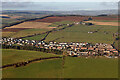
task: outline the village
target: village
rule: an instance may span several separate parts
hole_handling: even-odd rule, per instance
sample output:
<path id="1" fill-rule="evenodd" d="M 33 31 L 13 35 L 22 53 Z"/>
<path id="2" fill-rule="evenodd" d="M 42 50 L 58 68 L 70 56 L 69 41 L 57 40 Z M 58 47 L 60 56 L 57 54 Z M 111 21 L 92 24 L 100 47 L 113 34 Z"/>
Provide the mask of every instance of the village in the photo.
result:
<path id="1" fill-rule="evenodd" d="M 58 42 L 60 43 L 56 42 L 52 42 L 52 41 L 48 43 L 44 42 L 44 41 L 28 40 L 19 39 L 9 38 L 2 38 L 2 41 L 1 39 L 0 44 L 4 45 L 8 45 L 10 46 L 15 45 L 22 46 L 26 46 L 28 45 L 33 46 L 37 48 L 40 48 L 56 50 L 66 51 L 66 55 L 65 53 L 66 56 L 76 57 L 80 57 L 84 56 L 82 57 L 95 56 L 103 56 L 107 58 L 118 58 L 119 54 L 118 55 L 118 50 L 114 48 L 111 44 L 99 43 L 93 44 L 85 42 L 69 42 L 71 43 L 63 42 Z"/>

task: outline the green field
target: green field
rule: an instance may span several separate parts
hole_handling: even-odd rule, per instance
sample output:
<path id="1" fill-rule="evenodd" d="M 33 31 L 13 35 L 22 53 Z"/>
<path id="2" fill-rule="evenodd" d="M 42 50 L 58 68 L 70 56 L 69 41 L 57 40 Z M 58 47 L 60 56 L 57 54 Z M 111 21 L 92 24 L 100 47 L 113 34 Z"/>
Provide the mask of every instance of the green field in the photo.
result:
<path id="1" fill-rule="evenodd" d="M 91 26 L 79 25 L 75 25 L 75 26 L 67 28 L 61 31 L 53 32 L 49 34 L 45 41 L 47 42 L 50 41 L 54 40 L 58 38 L 60 38 L 58 41 L 57 39 L 56 42 L 84 42 L 99 43 L 112 43 L 113 41 L 113 39 L 112 34 L 116 32 L 117 32 L 118 28 L 117 26 L 101 26 L 95 25 Z M 96 31 L 94 30 L 99 30 L 98 32 L 90 34 L 90 33 L 87 32 L 90 31 Z M 104 31 L 108 33 L 109 34 L 105 34 Z M 63 38 L 60 37 L 65 37 Z"/>
<path id="2" fill-rule="evenodd" d="M 58 31 L 50 33 L 47 37 L 45 41 L 47 42 L 51 41 L 56 40 L 56 42 L 83 42 L 98 43 L 108 43 L 112 44 L 114 40 L 113 37 L 113 33 L 116 33 L 118 31 L 118 27 L 116 26 L 103 26 L 95 25 L 91 26 L 81 25 L 74 25 L 74 26 L 67 28 L 61 31 Z M 41 34 L 43 35 L 39 35 L 31 37 L 25 38 L 26 39 L 41 40 L 39 39 L 45 38 L 43 37 L 47 34 Z M 89 33 L 87 33 L 91 31 L 99 31 L 95 33 L 91 33 L 93 34 Z M 107 34 L 103 33 L 105 32 L 109 33 Z M 61 28 L 63 27 L 58 27 Z"/>
<path id="3" fill-rule="evenodd" d="M 61 21 L 59 22 L 55 22 L 48 26 L 49 27 L 55 27 L 61 24 L 70 24 L 74 22 L 70 21 Z"/>
<path id="4" fill-rule="evenodd" d="M 65 63 L 63 68 L 62 62 L 63 60 L 61 59 L 47 60 L 39 62 L 29 64 L 29 65 L 23 67 L 15 68 L 11 68 L 3 69 L 3 78 L 117 78 L 118 76 L 118 64 L 117 66 L 118 62 L 117 59 L 98 58 L 94 59 L 95 58 L 91 58 L 85 59 L 87 58 L 70 57 L 66 57 L 65 59 Z"/>
<path id="5" fill-rule="evenodd" d="M 39 35 L 36 36 L 23 38 L 23 39 L 27 40 L 25 39 L 32 40 L 40 40 L 44 38 L 47 34 L 47 33 Z"/>
<path id="6" fill-rule="evenodd" d="M 71 57 L 67 57 L 65 60 L 64 77 L 67 78 L 117 78 L 118 76 L 118 60 L 116 59 L 100 58 L 95 58 L 97 59 L 93 58 L 87 58 L 89 59 L 83 58 Z"/>
<path id="7" fill-rule="evenodd" d="M 21 37 L 22 37 L 30 35 L 42 33 L 48 31 L 48 29 L 28 29 L 24 30 L 17 32 L 13 35 L 9 36 L 14 38 Z M 24 35 L 23 36 L 23 34 L 24 34 Z"/>
<path id="8" fill-rule="evenodd" d="M 2 60 L 3 62 L 2 63 L 3 65 L 8 64 L 19 62 L 26 61 L 30 59 L 30 60 L 33 59 L 39 58 L 42 57 L 46 57 L 57 56 L 59 56 L 51 53 L 47 53 L 36 51 L 20 50 L 10 49 L 2 49 Z"/>

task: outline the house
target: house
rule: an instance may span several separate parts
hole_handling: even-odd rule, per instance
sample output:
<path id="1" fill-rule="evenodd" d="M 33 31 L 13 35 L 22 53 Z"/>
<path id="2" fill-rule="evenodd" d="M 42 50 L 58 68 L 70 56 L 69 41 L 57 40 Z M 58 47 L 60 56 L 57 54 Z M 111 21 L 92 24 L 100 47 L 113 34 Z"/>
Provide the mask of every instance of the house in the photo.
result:
<path id="1" fill-rule="evenodd" d="M 94 50 L 94 48 L 90 47 L 89 46 L 88 50 Z"/>
<path id="2" fill-rule="evenodd" d="M 82 47 L 79 49 L 84 50 L 88 49 L 86 48 L 88 47 Z"/>
<path id="3" fill-rule="evenodd" d="M 88 55 L 88 52 L 77 52 L 77 54 L 80 54 L 78 55 L 82 56 Z"/>

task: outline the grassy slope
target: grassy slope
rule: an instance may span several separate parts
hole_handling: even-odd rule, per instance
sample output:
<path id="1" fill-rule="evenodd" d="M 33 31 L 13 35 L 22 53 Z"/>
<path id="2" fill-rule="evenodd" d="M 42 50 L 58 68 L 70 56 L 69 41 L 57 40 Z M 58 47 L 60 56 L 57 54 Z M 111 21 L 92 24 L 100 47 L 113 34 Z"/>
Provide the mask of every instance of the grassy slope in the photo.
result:
<path id="1" fill-rule="evenodd" d="M 57 56 L 58 56 L 58 55 L 47 53 L 40 52 L 36 51 L 32 51 L 22 50 L 8 49 L 2 49 L 2 58 L 3 62 L 2 63 L 3 65 L 6 64 L 14 63 L 24 61 L 31 59 L 33 59 L 43 57 Z"/>
<path id="2" fill-rule="evenodd" d="M 64 60 L 66 60 L 65 62 L 64 77 L 71 78 L 80 78 L 78 77 L 83 78 L 117 78 L 118 76 L 118 64 L 117 66 L 118 62 L 117 59 L 113 59 L 101 58 L 95 58 L 97 59 L 91 58 L 86 59 L 84 58 L 78 58 L 68 57 Z"/>
<path id="3" fill-rule="evenodd" d="M 59 22 L 55 22 L 52 24 L 47 27 L 55 27 L 61 24 L 69 24 L 74 22 L 71 21 L 61 21 Z"/>
<path id="4" fill-rule="evenodd" d="M 62 30 L 63 31 L 54 32 L 48 35 L 48 38 L 47 36 L 46 41 L 51 41 L 57 38 L 60 38 L 62 39 L 57 40 L 57 42 L 87 42 L 98 43 L 96 42 L 101 43 L 111 43 L 113 42 L 112 33 L 118 32 L 117 31 L 117 27 L 115 26 L 96 26 L 98 25 L 89 26 L 79 25 L 75 25 L 75 26 Z M 99 29 L 101 30 L 96 33 L 90 34 L 88 34 L 88 31 L 94 31 L 98 29 Z M 110 34 L 104 34 L 104 31 L 108 32 Z M 60 37 L 65 37 L 63 38 Z"/>
<path id="5" fill-rule="evenodd" d="M 44 38 L 45 37 L 47 33 L 39 35 L 36 36 L 23 38 L 23 39 L 34 40 L 40 40 Z"/>
<path id="6" fill-rule="evenodd" d="M 39 62 L 40 63 L 32 63 L 24 67 L 15 68 L 11 68 L 5 69 L 3 71 L 3 75 L 4 79 L 5 77 L 9 78 L 13 77 L 11 78 L 21 78 L 19 77 L 24 78 L 58 78 L 62 77 L 67 78 L 117 78 L 118 73 L 117 72 L 118 67 L 117 63 L 118 65 L 117 59 L 113 59 L 99 58 L 93 59 L 95 58 L 90 59 L 89 57 L 88 59 L 82 58 L 78 58 L 68 57 L 66 58 L 65 59 L 65 64 L 63 69 L 62 66 L 62 59 L 47 60 Z"/>
<path id="7" fill-rule="evenodd" d="M 60 59 L 55 59 L 53 60 L 48 60 L 42 61 L 38 63 L 32 63 L 24 67 L 14 68 L 16 69 L 12 68 L 4 69 L 3 72 L 3 78 L 57 78 L 61 76 L 61 74 L 62 66 L 61 68 L 62 60 Z"/>
<path id="8" fill-rule="evenodd" d="M 24 30 L 17 32 L 13 35 L 10 36 L 14 38 L 18 37 L 22 37 L 30 35 L 42 33 L 48 31 L 48 29 L 27 29 L 25 30 Z"/>

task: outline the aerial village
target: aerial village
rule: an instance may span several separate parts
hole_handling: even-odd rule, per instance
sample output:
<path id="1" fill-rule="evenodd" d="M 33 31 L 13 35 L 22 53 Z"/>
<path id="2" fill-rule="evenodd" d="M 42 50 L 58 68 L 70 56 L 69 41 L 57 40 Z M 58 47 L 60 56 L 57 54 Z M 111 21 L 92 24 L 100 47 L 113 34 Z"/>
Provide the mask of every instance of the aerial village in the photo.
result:
<path id="1" fill-rule="evenodd" d="M 23 46 L 28 45 L 33 46 L 37 48 L 51 49 L 56 50 L 66 51 L 66 56 L 77 57 L 83 57 L 81 56 L 85 57 L 92 56 L 90 57 L 95 56 L 103 56 L 107 58 L 118 58 L 118 56 L 120 56 L 118 53 L 118 50 L 114 48 L 111 44 L 99 43 L 94 44 L 94 45 L 90 43 L 84 42 L 69 42 L 71 43 L 63 42 L 58 42 L 60 43 L 56 42 L 52 42 L 54 41 L 47 43 L 43 41 L 29 40 L 18 39 L 10 38 L 2 38 L 2 41 L 1 39 L 0 44 L 4 45 L 8 45 L 10 46 L 14 45 Z"/>

